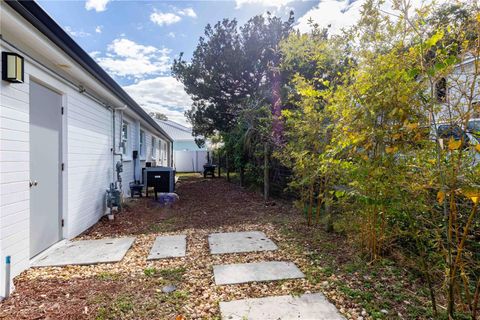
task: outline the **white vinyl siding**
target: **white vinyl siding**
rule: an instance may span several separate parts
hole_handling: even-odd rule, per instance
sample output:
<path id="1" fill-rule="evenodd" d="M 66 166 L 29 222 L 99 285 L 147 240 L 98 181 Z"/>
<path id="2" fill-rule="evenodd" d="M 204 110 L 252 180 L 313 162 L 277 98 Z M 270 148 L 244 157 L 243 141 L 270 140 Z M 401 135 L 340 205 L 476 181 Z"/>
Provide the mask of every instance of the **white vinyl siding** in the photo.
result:
<path id="1" fill-rule="evenodd" d="M 112 155 L 110 151 L 112 147 L 112 116 L 110 111 L 87 97 L 75 92 L 68 92 L 68 103 L 66 109 L 68 128 L 68 138 L 67 143 L 68 153 L 66 162 L 68 166 L 68 215 L 67 238 L 73 238 L 97 222 L 105 212 L 104 194 L 113 178 Z"/>
<path id="2" fill-rule="evenodd" d="M 30 118 L 29 83 L 33 80 L 54 90 L 61 94 L 65 113 L 62 122 L 62 161 L 65 166 L 62 176 L 62 190 L 60 195 L 62 199 L 61 213 L 65 223 L 62 238 L 71 239 L 97 222 L 105 212 L 105 192 L 111 182 L 115 181 L 114 164 L 122 158 L 112 154 L 112 148 L 117 152 L 124 152 L 123 189 L 124 194 L 128 194 L 128 183 L 133 180 L 133 171 L 132 150 L 138 150 L 140 125 L 145 125 L 145 142 L 149 143 L 148 137 L 153 135 L 150 130 L 154 131 L 157 139 L 164 138 L 161 134 L 152 128 L 129 107 L 116 111 L 115 126 L 115 146 L 113 146 L 112 121 L 112 111 L 107 109 L 104 105 L 120 108 L 124 106 L 120 98 L 100 85 L 87 71 L 83 72 L 71 59 L 1 0 L 0 8 L 10 22 L 6 23 L 2 20 L 2 41 L 0 45 L 0 51 L 14 51 L 18 48 L 27 52 L 25 56 L 25 83 L 12 84 L 0 80 L 0 261 L 4 264 L 6 255 L 12 257 L 11 273 L 12 278 L 29 267 L 30 251 Z M 121 141 L 122 117 L 128 122 L 126 150 L 122 150 L 118 147 Z M 0 269 L 0 296 L 4 296 L 5 284 L 5 267 Z M 87 92 L 96 98 L 91 98 L 85 93 L 80 93 L 73 84 L 82 83 L 86 81 Z M 73 63 L 70 71 L 60 68 L 55 64 L 62 62 Z M 14 30 L 21 30 L 25 38 L 15 36 Z M 62 75 L 65 79 L 54 76 L 47 68 Z M 33 62 L 28 55 L 41 62 L 45 67 Z M 14 45 L 4 44 L 3 39 Z M 71 79 L 71 84 L 64 80 Z M 28 39 L 29 43 L 23 43 Z"/>
<path id="3" fill-rule="evenodd" d="M 30 178 L 29 155 L 29 79 L 28 74 L 30 67 L 26 63 L 25 83 L 12 85 L 2 80 L 0 86 L 0 222 L 0 260 L 3 264 L 7 255 L 12 256 L 12 276 L 16 276 L 29 265 L 29 220 L 30 216 L 29 209 L 29 187 L 28 183 Z M 0 268 L 0 296 L 4 295 L 5 268 Z M 0 46 L 1 52 L 5 49 Z"/>

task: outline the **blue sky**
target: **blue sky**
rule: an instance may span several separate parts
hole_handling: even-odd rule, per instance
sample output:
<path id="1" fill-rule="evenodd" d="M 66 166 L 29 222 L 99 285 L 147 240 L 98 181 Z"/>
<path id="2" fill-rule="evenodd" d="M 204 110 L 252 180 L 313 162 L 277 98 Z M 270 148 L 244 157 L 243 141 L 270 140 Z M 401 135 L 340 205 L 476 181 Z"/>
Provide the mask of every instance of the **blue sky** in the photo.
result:
<path id="1" fill-rule="evenodd" d="M 185 124 L 184 111 L 190 107 L 191 102 L 182 85 L 170 76 L 170 68 L 174 58 L 182 51 L 189 59 L 207 23 L 213 24 L 224 18 L 236 18 L 241 25 L 252 16 L 270 11 L 278 16 L 287 17 L 289 10 L 294 10 L 298 28 L 302 31 L 308 30 L 307 20 L 311 18 L 321 25 L 332 24 L 333 31 L 351 24 L 358 19 L 360 7 L 364 0 L 317 0 L 313 1 L 285 0 L 242 0 L 220 1 L 118 1 L 106 0 L 62 1 L 42 0 L 38 3 L 140 104 L 148 111 L 156 110 L 164 113 L 172 120 Z"/>

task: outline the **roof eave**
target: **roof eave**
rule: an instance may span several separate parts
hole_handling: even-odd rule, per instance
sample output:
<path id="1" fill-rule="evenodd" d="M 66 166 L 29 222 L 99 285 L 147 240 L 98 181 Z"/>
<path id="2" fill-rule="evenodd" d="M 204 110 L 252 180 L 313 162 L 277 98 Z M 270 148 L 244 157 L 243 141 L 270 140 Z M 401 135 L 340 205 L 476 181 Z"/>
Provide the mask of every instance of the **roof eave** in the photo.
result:
<path id="1" fill-rule="evenodd" d="M 8 5 L 25 19 L 43 34 L 97 80 L 127 105 L 146 122 L 172 142 L 173 140 L 158 124 L 154 119 L 147 114 L 145 110 L 136 103 L 105 71 L 90 56 L 34 1 L 10 0 L 4 0 Z"/>

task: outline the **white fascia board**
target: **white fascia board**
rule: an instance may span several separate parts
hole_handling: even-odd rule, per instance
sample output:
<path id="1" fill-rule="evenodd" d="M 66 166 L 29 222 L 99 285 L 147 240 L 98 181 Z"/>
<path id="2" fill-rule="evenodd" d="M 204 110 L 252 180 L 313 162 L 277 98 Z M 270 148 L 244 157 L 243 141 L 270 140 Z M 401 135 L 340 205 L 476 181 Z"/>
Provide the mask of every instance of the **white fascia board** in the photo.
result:
<path id="1" fill-rule="evenodd" d="M 50 64 L 45 66 L 52 71 L 61 75 L 66 75 L 66 78 L 73 83 L 83 86 L 89 93 L 94 93 L 98 98 L 103 99 L 105 103 L 112 107 L 119 108 L 125 105 L 123 101 L 119 99 L 82 68 L 59 48 L 49 40 L 33 26 L 26 21 L 2 1 L 1 4 L 1 22 L 2 38 L 8 43 L 10 43 L 33 58 L 41 62 L 46 61 Z M 24 58 L 29 59 L 29 57 Z"/>

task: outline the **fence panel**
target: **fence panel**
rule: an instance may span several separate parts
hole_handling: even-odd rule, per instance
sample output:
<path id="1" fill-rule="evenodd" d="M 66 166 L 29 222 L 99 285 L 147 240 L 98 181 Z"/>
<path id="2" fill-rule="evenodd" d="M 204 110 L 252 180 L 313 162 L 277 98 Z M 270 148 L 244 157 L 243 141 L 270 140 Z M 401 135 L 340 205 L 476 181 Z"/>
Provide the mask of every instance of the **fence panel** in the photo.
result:
<path id="1" fill-rule="evenodd" d="M 196 150 L 198 151 L 174 151 L 174 165 L 177 172 L 203 172 L 203 165 L 208 162 L 208 151 Z"/>

